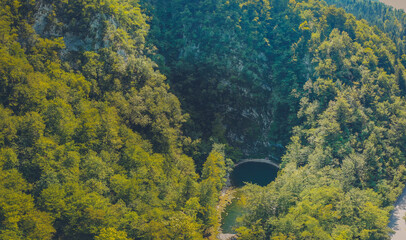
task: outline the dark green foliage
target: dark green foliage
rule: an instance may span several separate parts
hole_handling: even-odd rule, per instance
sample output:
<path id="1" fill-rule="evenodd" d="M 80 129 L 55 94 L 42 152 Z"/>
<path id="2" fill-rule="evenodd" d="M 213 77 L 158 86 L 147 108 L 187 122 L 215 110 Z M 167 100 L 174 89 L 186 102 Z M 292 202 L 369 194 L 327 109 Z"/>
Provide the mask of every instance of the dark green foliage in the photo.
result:
<path id="1" fill-rule="evenodd" d="M 390 39 L 374 28 L 367 25 L 365 21 L 355 21 L 353 16 L 347 14 L 342 10 L 320 5 L 315 1 L 303 1 L 294 5 L 304 18 L 301 28 L 311 32 L 308 42 L 310 60 L 314 70 L 300 93 L 300 109 L 297 116 L 304 122 L 294 128 L 292 137 L 283 160 L 284 168 L 275 182 L 264 188 L 250 186 L 246 188 L 249 212 L 244 219 L 245 226 L 237 230 L 242 239 L 341 239 L 389 239 L 387 224 L 391 206 L 404 185 L 405 158 L 404 151 L 404 143 L 405 133 L 402 129 L 405 121 L 406 106 L 401 91 L 404 84 L 402 63 L 397 66 L 397 49 Z"/>
<path id="2" fill-rule="evenodd" d="M 303 52 L 294 52 L 293 45 L 300 40 L 301 34 L 297 30 L 301 20 L 288 6 L 288 1 L 198 1 L 147 1 L 143 4 L 153 17 L 151 21 L 151 36 L 148 41 L 159 49 L 153 57 L 167 76 L 172 88 L 180 98 L 183 107 L 190 114 L 191 119 L 185 126 L 185 132 L 195 138 L 203 138 L 203 143 L 213 136 L 215 140 L 230 144 L 236 148 L 241 148 L 245 154 L 269 154 L 276 142 L 284 144 L 289 140 L 289 131 L 282 131 L 290 128 L 296 121 L 294 114 L 297 110 L 297 100 L 290 95 L 291 91 L 301 86 L 305 81 L 306 70 L 302 65 Z"/>

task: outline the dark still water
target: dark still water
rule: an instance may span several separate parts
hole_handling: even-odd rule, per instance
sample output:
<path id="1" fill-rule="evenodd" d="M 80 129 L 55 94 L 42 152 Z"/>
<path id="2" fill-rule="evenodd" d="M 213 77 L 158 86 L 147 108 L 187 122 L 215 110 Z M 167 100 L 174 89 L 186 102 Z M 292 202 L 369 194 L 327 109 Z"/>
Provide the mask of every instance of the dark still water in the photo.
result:
<path id="1" fill-rule="evenodd" d="M 243 198 L 242 192 L 238 191 L 238 188 L 243 186 L 247 182 L 257 184 L 261 186 L 265 186 L 276 179 L 277 173 L 279 169 L 271 165 L 266 163 L 256 162 L 247 162 L 242 164 L 235 167 L 231 173 L 230 178 L 232 186 L 237 188 L 237 192 L 231 204 L 227 206 L 225 210 L 222 215 L 222 220 L 221 224 L 223 233 L 228 233 L 235 234 L 235 228 L 239 227 L 238 219 L 243 216 L 245 210 L 244 205 L 240 199 Z"/>
<path id="2" fill-rule="evenodd" d="M 230 175 L 231 183 L 233 186 L 238 187 L 245 185 L 244 182 L 248 182 L 262 186 L 266 186 L 276 178 L 278 170 L 279 169 L 267 163 L 255 162 L 248 162 L 237 166 Z"/>

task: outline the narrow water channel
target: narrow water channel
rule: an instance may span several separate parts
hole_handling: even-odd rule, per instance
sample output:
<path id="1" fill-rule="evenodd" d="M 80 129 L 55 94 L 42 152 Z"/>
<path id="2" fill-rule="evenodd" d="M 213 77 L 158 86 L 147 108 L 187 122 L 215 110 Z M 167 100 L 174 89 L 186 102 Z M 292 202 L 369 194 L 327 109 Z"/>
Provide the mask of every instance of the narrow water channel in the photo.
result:
<path id="1" fill-rule="evenodd" d="M 260 162 L 247 162 L 240 165 L 236 166 L 234 170 L 230 173 L 230 178 L 232 186 L 238 189 L 243 186 L 247 183 L 251 183 L 256 184 L 261 186 L 265 186 L 274 181 L 277 175 L 279 169 L 271 164 Z M 236 195 L 230 205 L 228 205 L 222 215 L 222 219 L 221 226 L 223 233 L 235 233 L 234 228 L 238 227 L 238 223 L 237 219 L 241 217 L 244 213 L 244 207 L 240 199 L 242 197 L 237 189 Z"/>
<path id="2" fill-rule="evenodd" d="M 225 233 L 229 233 L 234 234 L 236 233 L 233 228 L 238 227 L 237 218 L 241 217 L 244 213 L 244 207 L 241 201 L 240 200 L 240 192 L 236 192 L 236 197 L 232 200 L 231 204 L 228 205 L 225 210 L 222 214 L 222 220 L 221 224 L 222 232 Z"/>

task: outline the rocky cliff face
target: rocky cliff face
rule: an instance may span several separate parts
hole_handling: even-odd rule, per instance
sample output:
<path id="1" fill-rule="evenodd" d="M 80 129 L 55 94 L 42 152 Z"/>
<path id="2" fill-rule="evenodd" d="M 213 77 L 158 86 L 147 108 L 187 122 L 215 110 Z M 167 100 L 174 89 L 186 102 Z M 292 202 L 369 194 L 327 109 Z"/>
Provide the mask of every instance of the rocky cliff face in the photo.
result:
<path id="1" fill-rule="evenodd" d="M 33 26 L 37 34 L 47 38 L 58 37 L 63 37 L 65 48 L 64 52 L 81 51 L 81 50 L 90 51 L 99 49 L 107 45 L 107 42 L 105 38 L 106 23 L 110 25 L 114 24 L 113 19 L 107 19 L 108 17 L 104 14 L 99 13 L 91 17 L 87 25 L 81 26 L 75 26 L 76 19 L 74 18 L 67 23 L 65 19 L 57 17 L 56 12 L 62 10 L 58 8 L 54 4 L 41 0 L 36 2 L 36 8 L 35 21 Z M 87 28 L 87 32 L 83 30 Z"/>
<path id="2" fill-rule="evenodd" d="M 137 2 L 122 4 L 117 7 L 115 1 L 98 5 L 94 5 L 84 6 L 84 3 L 74 2 L 56 1 L 40 0 L 36 2 L 36 7 L 33 26 L 37 34 L 43 37 L 50 38 L 62 37 L 65 44 L 65 48 L 62 53 L 66 56 L 76 52 L 95 51 L 105 48 L 113 48 L 116 53 L 122 56 L 132 54 L 136 51 L 135 48 L 143 49 L 148 28 Z"/>
<path id="3" fill-rule="evenodd" d="M 191 116 L 193 122 L 187 131 L 193 136 L 207 138 L 214 137 L 221 141 L 225 141 L 242 150 L 245 155 L 259 154 L 264 156 L 280 149 L 289 139 L 291 127 L 296 120 L 298 101 L 292 93 L 307 80 L 308 75 L 302 66 L 304 57 L 294 52 L 303 45 L 300 34 L 293 29 L 298 29 L 299 25 L 297 19 L 285 17 L 290 10 L 286 1 L 280 1 L 271 7 L 264 3 L 247 2 L 240 5 L 238 1 L 207 1 L 199 7 L 187 1 L 168 2 L 144 0 L 145 7 L 154 6 L 149 14 L 153 16 L 151 23 L 150 43 L 157 46 L 159 56 L 155 56 L 163 72 L 167 75 L 173 89 L 181 99 L 183 106 Z M 292 25 L 291 29 L 283 27 L 287 25 Z"/>

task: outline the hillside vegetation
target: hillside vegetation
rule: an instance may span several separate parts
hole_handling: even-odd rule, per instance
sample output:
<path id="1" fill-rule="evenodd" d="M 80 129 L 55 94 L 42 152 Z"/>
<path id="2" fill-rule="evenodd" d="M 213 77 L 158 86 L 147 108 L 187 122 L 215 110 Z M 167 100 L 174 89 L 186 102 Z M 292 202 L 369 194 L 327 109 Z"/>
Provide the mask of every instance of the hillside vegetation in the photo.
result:
<path id="1" fill-rule="evenodd" d="M 363 19 L 367 20 L 370 24 L 374 25 L 387 34 L 397 46 L 397 56 L 402 59 L 403 66 L 406 62 L 406 56 L 403 55 L 406 53 L 406 47 L 405 43 L 406 39 L 406 14 L 403 10 L 394 8 L 376 0 L 325 0 L 328 4 L 345 9 L 348 13 L 352 13 L 359 19 Z"/>
<path id="2" fill-rule="evenodd" d="M 403 188 L 405 181 L 406 143 L 405 58 L 404 35 L 399 11 L 377 16 L 374 11 L 363 13 L 368 22 L 319 0 L 103 0 L 29 0 L 2 0 L 0 7 L 0 239 L 10 240 L 23 239 L 215 239 L 219 227 L 216 203 L 233 161 L 245 156 L 281 156 L 282 169 L 275 181 L 266 187 L 251 185 L 245 187 L 247 213 L 237 231 L 239 239 L 389 239 L 388 219 L 392 204 Z M 379 6 L 363 1 L 365 8 Z M 357 8 L 348 2 L 349 10 Z"/>
<path id="3" fill-rule="evenodd" d="M 217 222 L 215 208 L 218 191 L 222 187 L 225 165 L 221 147 L 212 151 L 200 177 L 196 174 L 194 161 L 184 154 L 183 148 L 194 148 L 191 140 L 182 135 L 181 126 L 187 117 L 181 110 L 177 97 L 171 93 L 163 75 L 156 70 L 156 65 L 146 56 L 145 39 L 148 28 L 137 1 L 12 1 L 0 2 L 0 102 L 0 240 L 32 239 L 200 239 L 216 231 Z"/>

